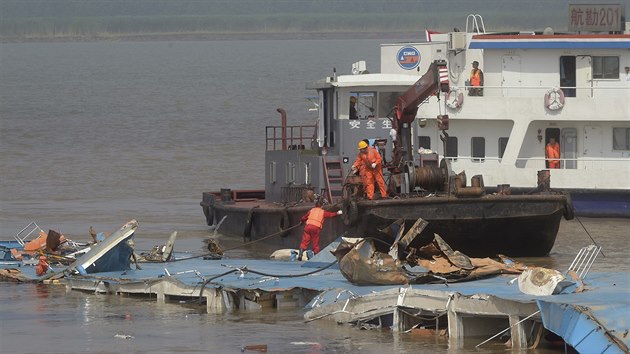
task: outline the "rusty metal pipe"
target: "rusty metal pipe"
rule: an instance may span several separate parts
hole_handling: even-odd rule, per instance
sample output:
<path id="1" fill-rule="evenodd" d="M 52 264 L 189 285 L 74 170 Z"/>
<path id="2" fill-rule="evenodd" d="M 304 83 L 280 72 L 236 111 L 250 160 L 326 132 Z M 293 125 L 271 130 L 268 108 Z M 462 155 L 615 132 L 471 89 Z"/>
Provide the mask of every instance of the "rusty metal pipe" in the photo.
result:
<path id="1" fill-rule="evenodd" d="M 458 197 L 479 197 L 483 195 L 485 191 L 484 192 L 484 188 L 480 187 L 465 187 L 463 188 L 457 188 L 455 191 L 455 195 Z"/>
<path id="2" fill-rule="evenodd" d="M 286 111 L 282 108 L 277 108 L 277 113 L 278 111 L 281 115 L 281 128 L 282 150 L 287 150 L 287 134 L 286 130 L 287 128 L 287 122 Z"/>

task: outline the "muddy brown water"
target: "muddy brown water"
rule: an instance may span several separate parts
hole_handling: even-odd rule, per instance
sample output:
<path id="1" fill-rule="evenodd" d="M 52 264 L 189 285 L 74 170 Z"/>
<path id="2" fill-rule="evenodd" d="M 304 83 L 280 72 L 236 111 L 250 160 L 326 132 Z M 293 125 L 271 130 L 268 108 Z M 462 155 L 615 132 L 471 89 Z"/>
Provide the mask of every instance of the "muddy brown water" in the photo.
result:
<path id="1" fill-rule="evenodd" d="M 201 191 L 225 188 L 261 188 L 263 180 L 264 125 L 279 125 L 276 107 L 284 107 L 292 124 L 311 124 L 314 118 L 305 99 L 304 83 L 337 72 L 349 72 L 351 63 L 364 58 L 370 70 L 379 71 L 379 43 L 393 40 L 335 38 L 310 40 L 255 40 L 64 43 L 1 43 L 0 51 L 0 237 L 7 240 L 28 223 L 35 220 L 44 230 L 54 229 L 77 241 L 89 240 L 88 227 L 110 233 L 131 218 L 140 221 L 136 237 L 137 248 L 144 251 L 164 242 L 172 231 L 178 231 L 176 250 L 196 252 L 202 250 L 209 234 L 200 205 Z M 0 283 L 0 352 L 5 353 L 238 353 L 245 345 L 267 345 L 269 352 L 314 353 L 368 353 L 469 352 L 485 338 L 467 339 L 464 350 L 449 349 L 446 338 L 406 334 L 393 335 L 389 330 L 363 330 L 326 321 L 304 323 L 302 310 L 207 314 L 197 307 L 176 303 L 160 305 L 150 299 L 78 292 L 52 286 Z M 585 219 L 562 222 L 555 248 L 547 258 L 518 259 L 527 263 L 561 269 L 567 268 L 579 248 L 593 243 L 581 224 L 604 250 L 591 271 L 630 271 L 630 219 Z M 274 249 L 262 244 L 228 252 L 229 258 L 266 258 Z M 224 248 L 238 245 L 242 240 L 218 237 Z M 481 351 L 504 353 L 505 347 L 490 345 Z"/>

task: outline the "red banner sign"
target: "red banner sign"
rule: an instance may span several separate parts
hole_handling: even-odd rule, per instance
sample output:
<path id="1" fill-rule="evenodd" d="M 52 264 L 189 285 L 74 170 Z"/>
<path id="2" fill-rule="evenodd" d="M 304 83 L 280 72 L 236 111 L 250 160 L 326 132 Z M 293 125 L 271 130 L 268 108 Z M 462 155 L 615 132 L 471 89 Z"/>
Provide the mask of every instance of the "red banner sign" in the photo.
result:
<path id="1" fill-rule="evenodd" d="M 618 31 L 622 31 L 624 25 L 622 22 L 625 10 L 623 5 L 617 4 L 581 4 L 577 5 L 569 5 L 569 31 L 594 31 L 599 32 Z"/>

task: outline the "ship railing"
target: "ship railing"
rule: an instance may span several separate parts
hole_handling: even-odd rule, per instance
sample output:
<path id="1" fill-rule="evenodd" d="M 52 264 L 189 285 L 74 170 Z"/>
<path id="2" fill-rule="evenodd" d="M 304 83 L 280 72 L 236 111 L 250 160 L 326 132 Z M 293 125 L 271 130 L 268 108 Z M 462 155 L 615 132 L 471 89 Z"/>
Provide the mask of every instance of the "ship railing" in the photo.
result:
<path id="1" fill-rule="evenodd" d="M 39 232 L 44 233 L 44 231 L 36 222 L 32 221 L 15 235 L 14 238 L 21 246 L 24 246 L 26 242 L 27 242 L 39 235 Z"/>
<path id="2" fill-rule="evenodd" d="M 266 151 L 287 150 L 296 150 L 311 149 L 312 143 L 316 141 L 317 125 L 296 125 L 294 126 L 266 126 Z"/>
<path id="3" fill-rule="evenodd" d="M 593 170 L 613 170 L 618 168 L 623 165 L 630 166 L 630 159 L 626 158 L 584 157 L 578 158 L 562 158 L 558 159 L 560 162 L 560 169 L 570 169 Z M 532 157 L 530 158 L 518 158 L 516 161 L 516 167 L 521 168 L 530 168 L 543 169 L 547 168 L 546 163 L 547 159 L 543 157 Z"/>
<path id="4" fill-rule="evenodd" d="M 559 158 L 560 164 L 560 169 L 604 170 L 608 170 L 617 169 L 621 166 L 630 166 L 630 158 L 624 157 L 614 158 L 616 157 L 581 157 L 579 158 Z M 466 164 L 471 163 L 475 164 L 482 163 L 488 163 L 497 164 L 502 162 L 503 158 L 486 156 L 486 157 L 459 156 L 455 157 L 446 157 L 444 158 L 458 164 Z M 543 157 L 530 157 L 526 158 L 517 158 L 515 165 L 518 168 L 527 168 L 544 169 L 548 168 L 546 164 L 547 159 Z"/>
<path id="5" fill-rule="evenodd" d="M 595 94 L 595 92 L 607 92 L 603 95 L 609 96 L 611 91 L 615 91 L 615 98 L 618 94 L 621 98 L 625 95 L 625 91 L 630 91 L 630 86 L 624 86 L 556 86 L 551 85 L 545 86 L 519 86 L 497 85 L 486 85 L 482 86 L 475 86 L 474 89 L 485 89 L 482 96 L 493 97 L 500 97 L 509 96 L 514 97 L 514 93 L 518 90 L 522 90 L 526 91 L 528 95 L 518 95 L 523 97 L 527 97 L 530 95 L 540 94 L 545 95 L 550 89 L 557 88 L 561 89 L 565 98 L 576 98 L 577 92 L 591 92 L 591 96 Z M 464 87 L 460 87 L 460 89 L 470 90 L 472 86 L 466 86 Z"/>

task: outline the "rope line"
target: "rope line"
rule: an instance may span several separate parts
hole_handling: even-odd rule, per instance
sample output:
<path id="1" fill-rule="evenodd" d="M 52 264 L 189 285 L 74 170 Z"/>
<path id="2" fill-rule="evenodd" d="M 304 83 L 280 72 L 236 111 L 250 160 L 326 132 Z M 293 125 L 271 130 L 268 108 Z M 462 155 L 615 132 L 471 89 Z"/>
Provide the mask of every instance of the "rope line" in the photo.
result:
<path id="1" fill-rule="evenodd" d="M 223 252 L 231 251 L 236 249 L 250 245 L 282 234 L 295 228 L 299 227 L 303 223 L 299 223 L 295 225 L 283 230 L 252 241 L 223 250 Z M 209 256 L 216 256 L 217 258 L 221 258 L 220 254 L 213 252 L 209 252 L 201 254 L 172 260 L 168 262 L 174 262 L 204 257 Z M 162 262 L 154 262 L 157 263 L 164 263 Z M 150 263 L 148 262 L 142 262 L 145 263 Z"/>
<path id="2" fill-rule="evenodd" d="M 209 278 L 203 282 L 200 290 L 198 303 L 201 303 L 203 295 L 204 290 L 208 284 L 212 282 L 216 279 L 233 273 L 251 273 L 263 276 L 273 277 L 280 278 L 295 278 L 307 276 L 318 273 L 331 267 L 337 263 L 337 260 L 336 260 L 323 267 L 310 272 L 299 274 L 272 274 L 253 270 L 249 269 L 245 266 L 240 268 L 236 268 L 213 277 Z"/>

